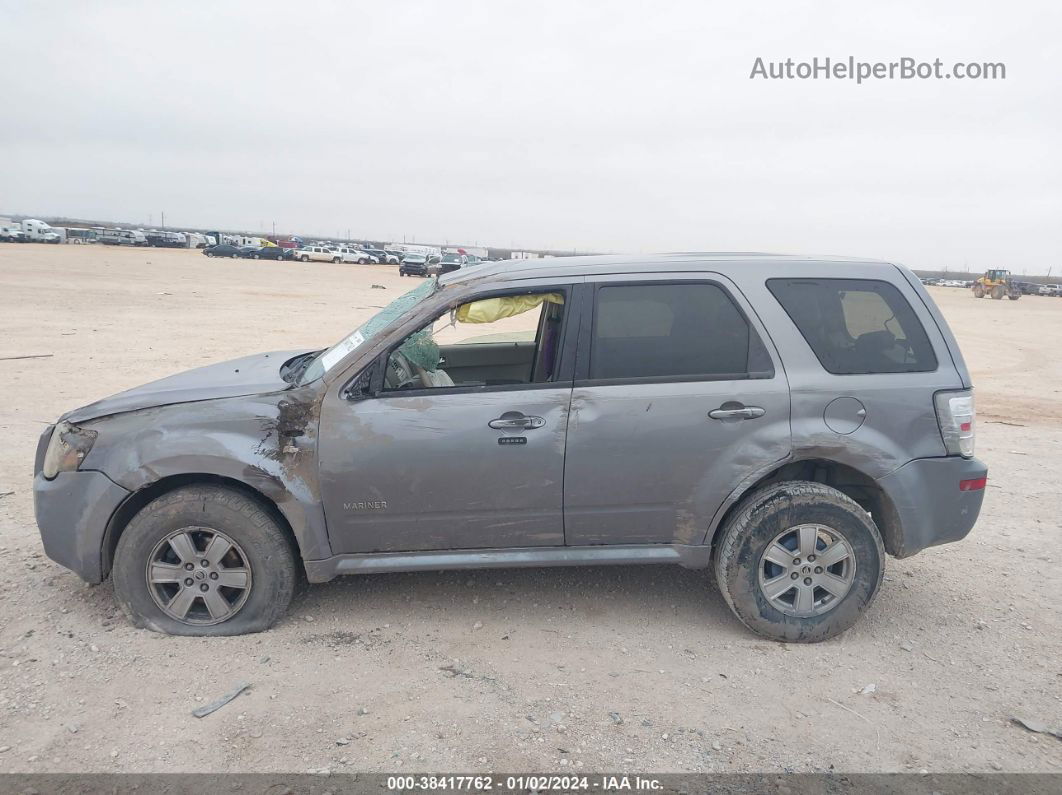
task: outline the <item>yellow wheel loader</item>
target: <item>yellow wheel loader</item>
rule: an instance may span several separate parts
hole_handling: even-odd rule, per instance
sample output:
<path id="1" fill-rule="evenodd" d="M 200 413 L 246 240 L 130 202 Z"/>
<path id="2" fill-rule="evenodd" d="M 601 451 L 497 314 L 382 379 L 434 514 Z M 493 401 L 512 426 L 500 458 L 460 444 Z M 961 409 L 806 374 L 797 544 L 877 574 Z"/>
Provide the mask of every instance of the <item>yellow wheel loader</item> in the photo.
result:
<path id="1" fill-rule="evenodd" d="M 1009 270 L 994 269 L 987 271 L 973 283 L 973 295 L 977 298 L 982 298 L 987 295 L 996 300 L 1000 300 L 1005 297 L 1011 300 L 1018 300 L 1021 296 L 1021 291 L 1012 278 Z"/>

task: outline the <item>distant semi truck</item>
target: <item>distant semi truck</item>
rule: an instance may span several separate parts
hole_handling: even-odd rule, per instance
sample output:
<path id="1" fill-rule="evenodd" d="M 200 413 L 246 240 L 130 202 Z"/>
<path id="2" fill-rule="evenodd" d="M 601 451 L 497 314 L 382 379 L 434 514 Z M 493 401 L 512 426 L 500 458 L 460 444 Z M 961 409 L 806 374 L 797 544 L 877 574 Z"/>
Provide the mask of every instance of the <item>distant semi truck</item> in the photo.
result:
<path id="1" fill-rule="evenodd" d="M 20 223 L 24 241 L 39 242 L 57 244 L 63 242 L 65 238 L 65 230 L 56 229 L 45 222 L 35 219 L 25 219 Z"/>

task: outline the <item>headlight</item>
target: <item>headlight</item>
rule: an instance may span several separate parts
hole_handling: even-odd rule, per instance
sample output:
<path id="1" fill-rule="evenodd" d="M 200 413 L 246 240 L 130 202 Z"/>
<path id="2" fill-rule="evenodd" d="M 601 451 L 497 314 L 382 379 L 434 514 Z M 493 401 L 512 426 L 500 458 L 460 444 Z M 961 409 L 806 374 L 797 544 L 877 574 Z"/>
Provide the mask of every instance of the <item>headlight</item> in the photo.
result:
<path id="1" fill-rule="evenodd" d="M 59 472 L 76 470 L 91 449 L 98 435 L 96 431 L 82 429 L 66 422 L 60 422 L 54 428 L 43 460 L 42 473 L 47 480 L 54 479 Z"/>

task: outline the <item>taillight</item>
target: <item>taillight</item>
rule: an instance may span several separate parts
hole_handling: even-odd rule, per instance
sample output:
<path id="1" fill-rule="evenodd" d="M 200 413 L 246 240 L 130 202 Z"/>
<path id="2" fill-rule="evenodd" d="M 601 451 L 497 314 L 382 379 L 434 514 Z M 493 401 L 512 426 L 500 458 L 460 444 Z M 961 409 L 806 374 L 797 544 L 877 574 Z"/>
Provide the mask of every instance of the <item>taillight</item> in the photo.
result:
<path id="1" fill-rule="evenodd" d="M 960 455 L 967 458 L 974 456 L 975 418 L 974 401 L 972 393 L 968 390 L 958 391 L 939 392 L 934 395 L 934 403 L 939 426 L 948 455 Z"/>

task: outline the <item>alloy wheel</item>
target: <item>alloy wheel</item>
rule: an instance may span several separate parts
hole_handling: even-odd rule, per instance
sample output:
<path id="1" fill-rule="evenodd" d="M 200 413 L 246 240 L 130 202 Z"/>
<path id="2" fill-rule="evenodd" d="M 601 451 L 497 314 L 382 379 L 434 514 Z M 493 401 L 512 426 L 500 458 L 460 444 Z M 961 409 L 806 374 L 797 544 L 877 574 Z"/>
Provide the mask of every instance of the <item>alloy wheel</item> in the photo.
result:
<path id="1" fill-rule="evenodd" d="M 252 575 L 250 563 L 240 546 L 224 533 L 208 527 L 188 526 L 169 534 L 156 545 L 148 559 L 145 573 L 149 593 L 158 607 L 169 617 L 187 624 L 208 625 L 217 624 L 232 618 L 244 605 L 251 591 Z"/>
<path id="2" fill-rule="evenodd" d="M 758 569 L 759 586 L 762 594 L 774 608 L 789 616 L 804 618 L 821 615 L 835 608 L 849 592 L 854 580 L 856 568 L 855 554 L 850 544 L 838 531 L 822 524 L 802 524 L 787 529 L 777 535 L 762 553 Z"/>

